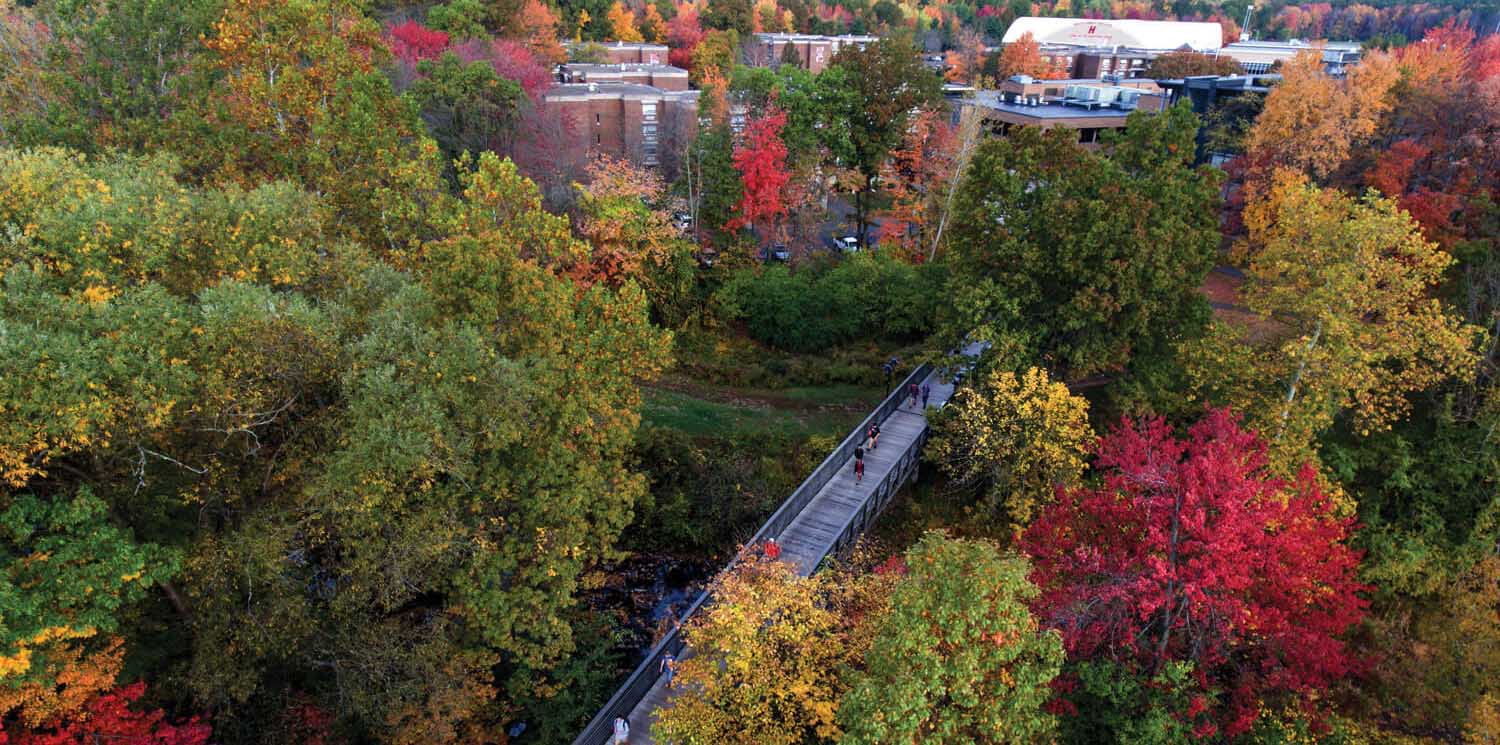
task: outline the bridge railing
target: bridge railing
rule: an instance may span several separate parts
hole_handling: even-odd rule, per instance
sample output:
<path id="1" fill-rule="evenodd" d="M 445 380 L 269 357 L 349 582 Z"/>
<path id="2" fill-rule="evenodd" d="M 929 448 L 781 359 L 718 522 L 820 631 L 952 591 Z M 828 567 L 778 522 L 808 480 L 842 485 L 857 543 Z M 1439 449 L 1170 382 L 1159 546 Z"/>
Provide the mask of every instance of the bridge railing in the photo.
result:
<path id="1" fill-rule="evenodd" d="M 871 424 L 883 420 L 900 406 L 910 383 L 923 381 L 934 369 L 931 364 L 922 364 L 912 371 L 840 444 L 779 507 L 721 573 L 733 567 L 743 559 L 747 551 L 756 550 L 769 538 L 779 538 L 782 533 L 853 455 L 854 449 L 861 444 Z M 669 653 L 676 657 L 681 657 L 685 645 L 680 624 L 693 616 L 709 599 L 714 581 L 696 596 L 679 618 L 679 625 L 672 628 L 652 649 L 574 741 L 572 745 L 602 745 L 609 742 L 615 717 L 626 717 L 646 697 L 658 678 L 662 659 Z M 810 567 L 811 572 L 829 552 L 844 545 L 835 540 Z M 914 447 L 903 456 L 902 465 L 909 468 L 916 451 Z M 904 468 L 898 465 L 884 481 L 888 481 Z M 866 517 L 860 523 L 861 529 L 869 522 Z M 864 516 L 868 504 L 859 511 Z M 848 533 L 850 526 L 846 525 L 843 532 Z M 876 509 L 870 516 L 879 515 Z M 894 492 L 894 485 L 887 490 Z"/>

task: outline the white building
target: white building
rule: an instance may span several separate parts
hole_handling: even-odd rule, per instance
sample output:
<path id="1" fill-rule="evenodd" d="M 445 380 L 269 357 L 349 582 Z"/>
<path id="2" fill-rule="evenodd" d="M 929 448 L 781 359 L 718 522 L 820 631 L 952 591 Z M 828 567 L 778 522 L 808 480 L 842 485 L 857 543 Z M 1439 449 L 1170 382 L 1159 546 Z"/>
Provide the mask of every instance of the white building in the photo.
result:
<path id="1" fill-rule="evenodd" d="M 1291 59 L 1299 54 L 1312 50 L 1320 50 L 1325 67 L 1330 74 L 1342 75 L 1347 67 L 1359 62 L 1363 47 L 1357 42 L 1308 42 L 1294 40 L 1289 41 L 1241 41 L 1224 46 L 1217 54 L 1235 59 L 1248 74 L 1261 74 L 1267 72 L 1275 63 Z"/>
<path id="2" fill-rule="evenodd" d="M 1022 17 L 1015 20 L 1006 30 L 1001 43 L 1011 44 L 1028 32 L 1041 44 L 1091 48 L 1121 47 L 1156 52 L 1179 50 L 1185 47 L 1200 52 L 1211 52 L 1223 46 L 1223 28 L 1218 22 L 1190 22 L 1131 20 L 1097 20 L 1073 18 Z"/>

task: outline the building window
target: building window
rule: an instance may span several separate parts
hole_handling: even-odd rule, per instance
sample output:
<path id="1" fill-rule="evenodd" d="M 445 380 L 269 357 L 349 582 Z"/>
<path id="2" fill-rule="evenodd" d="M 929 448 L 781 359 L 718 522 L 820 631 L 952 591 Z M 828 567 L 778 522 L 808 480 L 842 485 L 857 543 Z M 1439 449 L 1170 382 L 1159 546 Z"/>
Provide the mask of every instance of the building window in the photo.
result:
<path id="1" fill-rule="evenodd" d="M 1094 128 L 1084 128 L 1079 130 L 1080 135 L 1079 142 L 1086 144 L 1097 142 L 1097 136 L 1098 130 Z"/>
<path id="2" fill-rule="evenodd" d="M 595 122 L 596 126 L 602 125 L 602 118 L 601 114 L 597 113 L 595 115 Z"/>
<path id="3" fill-rule="evenodd" d="M 596 144 L 602 144 L 602 137 L 601 135 L 596 133 Z"/>
<path id="4" fill-rule="evenodd" d="M 642 106 L 642 112 L 643 120 L 648 121 L 656 121 L 656 103 L 644 103 Z"/>

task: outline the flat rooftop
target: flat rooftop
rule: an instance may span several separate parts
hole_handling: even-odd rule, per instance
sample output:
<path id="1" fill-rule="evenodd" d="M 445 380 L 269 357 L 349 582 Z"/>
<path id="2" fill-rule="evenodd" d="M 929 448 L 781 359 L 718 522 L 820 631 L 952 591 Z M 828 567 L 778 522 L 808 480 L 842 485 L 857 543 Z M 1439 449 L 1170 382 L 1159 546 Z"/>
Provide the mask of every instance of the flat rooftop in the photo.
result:
<path id="1" fill-rule="evenodd" d="M 1022 105 L 1003 102 L 998 91 L 980 91 L 970 99 L 971 103 L 993 110 L 1041 120 L 1086 119 L 1107 122 L 1117 121 L 1122 123 L 1133 112 L 1109 107 L 1089 108 L 1064 105 L 1060 103 L 1043 103 L 1036 105 Z"/>
<path id="2" fill-rule="evenodd" d="M 567 62 L 562 64 L 563 68 L 570 71 L 607 73 L 608 72 L 649 72 L 657 74 L 675 74 L 688 75 L 687 70 L 670 65 L 657 63 L 589 63 Z"/>
<path id="3" fill-rule="evenodd" d="M 694 90 L 672 91 L 642 84 L 614 82 L 599 82 L 595 83 L 560 83 L 552 85 L 543 94 L 543 98 L 558 99 L 571 98 L 576 99 L 599 98 L 603 99 L 634 96 L 679 99 L 696 99 L 700 92 Z"/>
<path id="4" fill-rule="evenodd" d="M 767 41 L 808 41 L 835 40 L 843 42 L 857 42 L 872 43 L 878 41 L 880 37 L 868 35 L 839 35 L 835 36 L 811 34 L 777 33 L 759 33 L 754 35 L 758 40 Z"/>

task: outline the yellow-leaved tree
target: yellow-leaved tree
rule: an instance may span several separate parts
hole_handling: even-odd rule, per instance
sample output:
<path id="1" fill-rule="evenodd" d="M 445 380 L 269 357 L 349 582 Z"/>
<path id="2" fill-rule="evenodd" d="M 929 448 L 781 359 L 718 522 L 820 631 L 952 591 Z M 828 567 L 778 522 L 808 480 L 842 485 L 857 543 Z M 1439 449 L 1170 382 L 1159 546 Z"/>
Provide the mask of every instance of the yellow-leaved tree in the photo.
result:
<path id="1" fill-rule="evenodd" d="M 928 446 L 927 457 L 938 465 L 955 488 L 976 494 L 979 502 L 1018 526 L 1025 526 L 1040 507 L 1049 502 L 1055 485 L 1071 483 L 1081 475 L 1094 434 L 1087 420 L 1087 401 L 1071 394 L 1065 384 L 1052 380 L 1045 370 L 1033 367 L 1020 376 L 1006 370 L 993 371 L 970 388 L 964 388 L 934 421 L 934 434 Z"/>
<path id="2" fill-rule="evenodd" d="M 836 740 L 840 734 L 836 718 L 838 706 L 849 685 L 841 674 L 845 664 L 862 657 L 870 642 L 869 634 L 854 632 L 854 622 L 875 618 L 888 593 L 870 588 L 888 588 L 891 575 L 867 574 L 842 582 L 843 575 L 827 571 L 806 579 L 797 575 L 790 564 L 773 560 L 743 563 L 721 577 L 715 587 L 713 604 L 684 627 L 690 654 L 675 664 L 673 705 L 660 710 L 652 733 L 658 741 L 695 745 L 779 745 Z"/>
<path id="3" fill-rule="evenodd" d="M 1348 160 L 1354 148 L 1373 137 L 1391 104 L 1388 94 L 1400 75 L 1397 66 L 1384 54 L 1371 54 L 1345 78 L 1334 78 L 1325 71 L 1320 52 L 1313 49 L 1283 63 L 1281 70 L 1283 79 L 1266 97 L 1264 107 L 1247 138 L 1247 159 L 1250 165 L 1249 185 L 1253 194 L 1268 183 L 1277 168 L 1293 168 L 1321 181 L 1331 176 Z"/>
<path id="4" fill-rule="evenodd" d="M 1387 428 L 1407 413 L 1409 393 L 1426 389 L 1474 364 L 1473 345 L 1479 331 L 1448 312 L 1432 292 L 1453 259 L 1423 236 L 1416 222 L 1391 201 L 1373 194 L 1358 200 L 1336 190 L 1319 188 L 1300 173 L 1287 169 L 1277 172 L 1270 194 L 1246 207 L 1249 264 L 1243 299 L 1263 321 L 1251 328 L 1218 324 L 1208 336 L 1188 347 L 1188 374 L 1209 401 L 1231 405 L 1270 442 L 1272 463 L 1288 474 L 1314 455 L 1314 441 L 1343 411 L 1351 414 L 1358 432 Z"/>
<path id="5" fill-rule="evenodd" d="M 644 40 L 642 34 L 636 25 L 634 13 L 619 1 L 615 1 L 608 12 L 607 17 L 610 23 L 614 40 L 628 42 L 640 42 Z"/>

